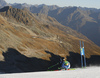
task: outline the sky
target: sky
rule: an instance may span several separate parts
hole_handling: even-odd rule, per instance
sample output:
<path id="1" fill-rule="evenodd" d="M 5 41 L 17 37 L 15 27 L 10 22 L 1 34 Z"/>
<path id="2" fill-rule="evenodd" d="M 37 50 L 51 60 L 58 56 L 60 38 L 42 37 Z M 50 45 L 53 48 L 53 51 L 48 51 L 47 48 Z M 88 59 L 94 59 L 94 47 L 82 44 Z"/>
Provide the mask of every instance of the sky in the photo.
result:
<path id="1" fill-rule="evenodd" d="M 92 8 L 96 8 L 100 9 L 100 0 L 5 0 L 6 2 L 11 3 L 21 3 L 34 4 L 32 5 L 36 4 L 40 5 L 39 4 L 54 5 L 57 5 L 61 7 L 70 6 L 76 6 L 80 7 L 78 6 Z"/>

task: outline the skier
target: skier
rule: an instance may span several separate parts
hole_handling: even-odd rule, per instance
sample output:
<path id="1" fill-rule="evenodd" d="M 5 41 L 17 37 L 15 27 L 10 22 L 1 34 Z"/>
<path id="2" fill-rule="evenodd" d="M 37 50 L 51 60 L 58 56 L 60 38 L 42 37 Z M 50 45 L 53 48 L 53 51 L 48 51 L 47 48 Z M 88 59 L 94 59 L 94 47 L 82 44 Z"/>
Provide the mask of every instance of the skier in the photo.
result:
<path id="1" fill-rule="evenodd" d="M 70 68 L 70 63 L 65 59 L 63 59 L 62 63 L 61 68 L 66 70 Z"/>

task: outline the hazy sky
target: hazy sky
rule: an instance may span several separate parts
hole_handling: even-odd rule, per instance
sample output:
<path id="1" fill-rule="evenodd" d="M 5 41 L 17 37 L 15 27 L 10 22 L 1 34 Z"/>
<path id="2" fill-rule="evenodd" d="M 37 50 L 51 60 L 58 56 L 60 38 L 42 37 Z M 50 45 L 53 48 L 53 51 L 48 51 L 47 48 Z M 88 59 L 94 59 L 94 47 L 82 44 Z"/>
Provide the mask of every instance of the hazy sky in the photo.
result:
<path id="1" fill-rule="evenodd" d="M 62 7 L 65 6 L 79 6 L 83 7 L 96 8 L 100 8 L 100 0 L 5 0 L 6 2 L 11 3 L 22 3 L 35 4 L 42 4 L 53 5 L 57 5 Z"/>

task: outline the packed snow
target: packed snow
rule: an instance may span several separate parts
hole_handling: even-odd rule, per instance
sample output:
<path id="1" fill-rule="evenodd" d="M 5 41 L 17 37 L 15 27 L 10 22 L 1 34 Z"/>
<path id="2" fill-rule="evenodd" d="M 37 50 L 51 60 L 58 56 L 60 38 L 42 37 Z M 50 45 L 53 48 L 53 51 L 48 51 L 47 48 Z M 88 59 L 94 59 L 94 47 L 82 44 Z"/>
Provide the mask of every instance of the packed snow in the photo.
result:
<path id="1" fill-rule="evenodd" d="M 9 74 L 0 74 L 0 78 L 100 78 L 100 67 L 88 67 L 84 68 L 77 68 L 74 70 L 69 70 L 65 71 L 67 70 L 59 71 L 52 71 L 38 72 L 25 73 L 21 73 Z"/>

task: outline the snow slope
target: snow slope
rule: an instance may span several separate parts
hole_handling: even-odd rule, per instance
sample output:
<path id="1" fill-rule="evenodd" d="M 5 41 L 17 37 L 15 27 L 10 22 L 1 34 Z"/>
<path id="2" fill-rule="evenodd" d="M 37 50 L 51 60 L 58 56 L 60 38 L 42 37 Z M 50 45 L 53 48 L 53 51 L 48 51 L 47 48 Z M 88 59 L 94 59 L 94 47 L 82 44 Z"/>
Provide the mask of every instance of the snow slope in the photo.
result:
<path id="1" fill-rule="evenodd" d="M 85 68 L 82 68 L 84 69 L 78 68 L 76 70 L 62 71 L 54 71 L 40 72 L 27 73 L 23 73 L 9 74 L 2 74 L 1 73 L 0 78 L 100 78 L 100 67 L 89 67 Z"/>

